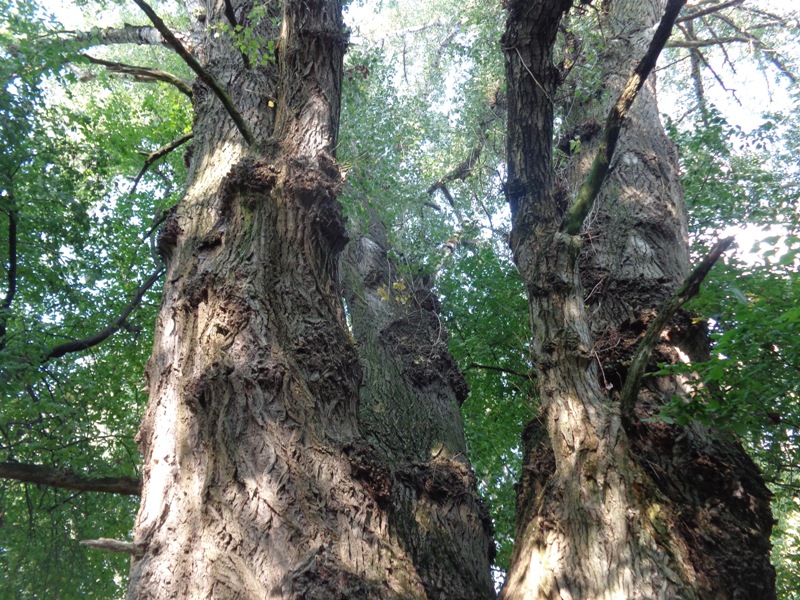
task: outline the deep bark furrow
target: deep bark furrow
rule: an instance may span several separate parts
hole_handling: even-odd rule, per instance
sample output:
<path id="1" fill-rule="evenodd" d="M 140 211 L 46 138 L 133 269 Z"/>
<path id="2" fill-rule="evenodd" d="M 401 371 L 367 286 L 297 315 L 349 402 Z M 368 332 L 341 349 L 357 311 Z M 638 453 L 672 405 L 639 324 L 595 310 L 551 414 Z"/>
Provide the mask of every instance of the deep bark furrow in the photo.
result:
<path id="1" fill-rule="evenodd" d="M 774 575 L 768 562 L 769 516 L 766 490 L 741 447 L 721 435 L 695 427 L 681 428 L 644 421 L 675 393 L 686 394 L 679 381 L 664 377 L 650 380 L 638 396 L 635 424 L 625 430 L 616 399 L 626 377 L 628 364 L 639 338 L 661 303 L 677 289 L 689 269 L 685 211 L 677 175 L 676 157 L 659 121 L 653 77 L 646 82 L 621 133 L 596 209 L 588 216 L 583 239 L 552 232 L 560 209 L 558 196 L 578 190 L 600 141 L 593 133 L 581 138 L 581 152 L 570 157 L 555 194 L 553 177 L 542 172 L 551 164 L 527 165 L 531 148 L 548 148 L 553 133 L 540 119 L 553 119 L 542 108 L 547 95 L 524 87 L 516 47 L 505 48 L 510 107 L 529 119 L 509 118 L 509 198 L 513 217 L 512 250 L 529 291 L 536 366 L 542 405 L 540 418 L 526 429 L 525 470 L 518 496 L 517 542 L 503 598 L 707 598 L 774 598 Z M 601 120 L 649 43 L 661 3 L 611 0 L 599 14 L 607 43 L 599 52 L 603 83 L 610 101 L 571 103 L 566 131 L 590 131 Z M 656 349 L 658 360 L 676 361 L 689 348 L 703 348 L 704 330 L 683 326 L 692 319 L 680 317 Z M 742 489 L 753 512 L 745 514 L 731 493 L 732 488 Z M 551 57 L 545 52 L 530 73 L 547 74 Z M 526 14 L 511 12 L 506 37 L 521 27 L 515 20 Z M 714 486 L 703 483 L 706 463 L 716 473 Z M 546 28 L 558 25 L 532 21 L 527 27 Z M 537 186 L 518 185 L 527 175 Z M 737 557 L 741 545 L 750 549 Z M 716 507 L 711 516 L 708 501 Z"/>

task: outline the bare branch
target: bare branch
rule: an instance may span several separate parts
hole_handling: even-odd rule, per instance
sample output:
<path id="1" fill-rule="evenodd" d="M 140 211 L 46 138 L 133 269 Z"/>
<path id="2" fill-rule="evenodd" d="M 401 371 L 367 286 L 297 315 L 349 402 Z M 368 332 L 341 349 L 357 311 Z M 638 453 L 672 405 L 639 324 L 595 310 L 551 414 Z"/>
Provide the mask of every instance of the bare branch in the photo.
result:
<path id="1" fill-rule="evenodd" d="M 5 346 L 5 339 L 7 331 L 7 315 L 1 313 L 7 311 L 11 308 L 17 289 L 17 246 L 18 242 L 17 227 L 18 212 L 16 206 L 13 192 L 9 184 L 8 194 L 8 198 L 9 208 L 6 212 L 8 217 L 8 254 L 7 287 L 6 295 L 0 308 L 0 343 L 0 350 Z M 9 177 L 10 184 L 11 177 Z"/>
<path id="2" fill-rule="evenodd" d="M 535 373 L 527 373 L 495 366 L 475 363 L 471 363 L 466 366 L 464 370 L 478 369 L 492 371 L 512 375 L 529 380 L 535 379 Z"/>
<path id="3" fill-rule="evenodd" d="M 722 45 L 730 43 L 749 43 L 753 41 L 746 37 L 736 36 L 729 36 L 725 37 L 717 37 L 713 39 L 681 40 L 676 40 L 670 41 L 667 45 L 667 47 L 676 48 L 699 48 Z"/>
<path id="4" fill-rule="evenodd" d="M 724 9 L 743 4 L 744 0 L 731 0 L 690 13 L 677 19 L 675 23 L 684 23 L 707 15 L 712 14 Z"/>
<path id="5" fill-rule="evenodd" d="M 141 480 L 130 477 L 105 477 L 97 478 L 80 475 L 71 470 L 65 469 L 58 469 L 39 465 L 10 462 L 1 462 L 0 467 L 0 478 L 15 480 L 20 482 L 36 484 L 82 492 L 99 492 L 138 496 L 141 492 Z"/>
<path id="6" fill-rule="evenodd" d="M 628 420 L 632 418 L 636 400 L 646 368 L 653 350 L 658 343 L 662 333 L 676 312 L 681 307 L 698 293 L 701 284 L 710 270 L 721 256 L 734 242 L 734 237 L 728 237 L 717 242 L 704 259 L 698 264 L 679 289 L 664 305 L 657 316 L 649 325 L 644 336 L 637 349 L 632 360 L 620 398 L 622 416 Z"/>
<path id="7" fill-rule="evenodd" d="M 157 45 L 171 48 L 157 28 L 149 26 L 137 26 L 125 24 L 122 28 L 108 28 L 83 32 L 68 31 L 63 33 L 85 46 L 129 44 L 144 45 Z M 176 38 L 186 41 L 186 36 L 182 34 L 176 34 Z"/>
<path id="8" fill-rule="evenodd" d="M 716 18 L 724 22 L 758 48 L 762 51 L 767 59 L 785 76 L 793 83 L 796 83 L 797 78 L 780 59 L 776 51 L 772 48 L 766 45 L 760 38 L 749 32 L 743 30 L 731 20 L 721 15 L 716 15 Z"/>
<path id="9" fill-rule="evenodd" d="M 141 545 L 136 544 L 129 542 L 115 540 L 107 538 L 101 538 L 94 540 L 83 540 L 79 542 L 82 545 L 100 550 L 129 554 L 133 556 L 142 556 L 144 551 Z"/>
<path id="10" fill-rule="evenodd" d="M 140 303 L 144 295 L 161 276 L 165 270 L 163 266 L 157 269 L 138 289 L 133 299 L 124 309 L 120 316 L 105 328 L 90 336 L 58 345 L 51 349 L 43 358 L 42 362 L 63 356 L 69 353 L 80 351 L 90 348 L 99 344 L 112 335 L 122 327 L 128 317 Z"/>
<path id="11" fill-rule="evenodd" d="M 696 48 L 689 51 L 690 59 L 691 75 L 701 114 L 701 118 L 705 121 L 707 117 L 707 100 L 703 83 L 702 75 L 700 53 Z M 677 24 L 688 40 L 695 40 L 694 24 L 692 20 L 688 20 L 684 25 Z"/>
<path id="12" fill-rule="evenodd" d="M 248 145 L 252 146 L 255 142 L 255 138 L 242 116 L 238 111 L 227 93 L 213 77 L 200 64 L 183 45 L 163 21 L 144 0 L 133 0 L 148 17 L 164 38 L 175 50 L 186 63 L 215 94 L 221 102 L 241 133 Z"/>
<path id="13" fill-rule="evenodd" d="M 191 99 L 193 94 L 192 89 L 191 82 L 159 69 L 132 65 L 128 64 L 100 59 L 84 53 L 81 56 L 87 59 L 90 63 L 100 65 L 106 67 L 109 72 L 120 74 L 133 76 L 135 80 L 145 82 L 160 81 L 173 85 L 180 91 Z"/>
<path id="14" fill-rule="evenodd" d="M 662 18 L 647 51 L 634 70 L 616 103 L 609 112 L 600 145 L 592 165 L 575 201 L 566 213 L 561 229 L 570 235 L 578 235 L 585 219 L 592 207 L 608 171 L 614 152 L 621 128 L 638 93 L 655 66 L 658 58 L 670 35 L 677 16 L 687 0 L 669 0 Z"/>
<path id="15" fill-rule="evenodd" d="M 457 181 L 464 181 L 469 177 L 480 159 L 483 150 L 489 139 L 489 127 L 496 121 L 502 117 L 506 109 L 507 103 L 504 94 L 500 89 L 496 89 L 487 107 L 487 112 L 478 125 L 477 141 L 465 159 L 454 168 L 443 176 L 437 181 L 430 185 L 426 192 L 431 196 L 440 189 L 453 209 L 457 210 L 452 196 L 447 188 L 447 184 Z"/>
<path id="16" fill-rule="evenodd" d="M 692 51 L 695 52 L 700 60 L 704 65 L 712 74 L 717 82 L 724 91 L 730 94 L 741 107 L 742 103 L 737 96 L 734 90 L 727 87 L 722 78 L 711 65 L 704 55 L 698 48 Z"/>
<path id="17" fill-rule="evenodd" d="M 144 164 L 137 176 L 135 178 L 130 193 L 133 194 L 137 187 L 142 177 L 152 164 L 176 149 L 193 138 L 194 134 L 191 132 L 148 154 Z"/>
<path id="18" fill-rule="evenodd" d="M 11 307 L 17 288 L 17 244 L 18 240 L 17 231 L 17 222 L 18 212 L 14 206 L 14 200 L 13 195 L 10 195 L 10 200 L 11 208 L 7 211 L 8 221 L 8 258 L 7 281 L 7 291 L 3 302 L 0 306 L 0 310 L 7 310 Z M 4 331 L 0 331 L 0 338 L 3 337 Z"/>

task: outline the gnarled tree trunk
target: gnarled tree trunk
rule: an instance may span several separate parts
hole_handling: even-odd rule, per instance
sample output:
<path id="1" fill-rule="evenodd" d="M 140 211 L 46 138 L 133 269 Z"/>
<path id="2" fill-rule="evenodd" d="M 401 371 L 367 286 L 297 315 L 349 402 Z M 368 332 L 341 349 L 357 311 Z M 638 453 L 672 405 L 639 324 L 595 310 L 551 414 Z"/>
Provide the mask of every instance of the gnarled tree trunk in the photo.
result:
<path id="1" fill-rule="evenodd" d="M 147 370 L 151 398 L 138 436 L 145 462 L 142 502 L 133 538 L 141 553 L 133 561 L 128 598 L 437 598 L 456 588 L 431 555 L 422 566 L 417 540 L 434 538 L 442 550 L 469 542 L 478 546 L 462 553 L 472 560 L 457 577 L 475 584 L 463 597 L 486 597 L 488 540 L 479 521 L 470 471 L 449 439 L 442 441 L 444 484 L 428 451 L 437 449 L 438 432 L 420 444 L 409 438 L 410 455 L 401 457 L 408 476 L 360 436 L 357 406 L 362 375 L 358 353 L 348 333 L 338 290 L 338 257 L 347 240 L 337 195 L 342 179 L 333 155 L 337 140 L 343 53 L 347 43 L 339 0 L 284 0 L 282 12 L 248 24 L 252 2 L 213 3 L 209 13 L 193 9 L 195 54 L 230 94 L 257 141 L 249 148 L 217 99 L 204 84 L 195 84 L 195 136 L 186 195 L 166 222 L 158 244 L 169 265 L 154 351 Z M 281 16 L 276 65 L 256 66 L 242 57 L 228 36 L 214 34 L 214 27 L 232 17 L 266 39 L 274 37 L 270 17 Z M 449 537 L 472 526 L 481 532 L 469 541 Z M 465 495 L 464 503 L 435 496 L 452 488 Z M 398 523 L 400 516 L 440 518 L 444 525 L 417 519 Z M 457 514 L 428 509 L 425 503 L 454 509 Z M 398 511 L 392 505 L 401 495 L 406 504 Z M 458 414 L 447 398 L 445 415 Z"/>
<path id="2" fill-rule="evenodd" d="M 623 419 L 618 400 L 633 352 L 649 321 L 690 271 L 685 216 L 674 151 L 659 122 L 653 77 L 646 83 L 624 128 L 595 212 L 591 213 L 580 237 L 561 231 L 564 215 L 599 145 L 602 123 L 640 57 L 645 55 L 662 3 L 609 0 L 600 5 L 604 44 L 599 55 L 603 87 L 593 99 L 571 107 L 566 139 L 581 138 L 581 153 L 573 157 L 560 180 L 555 177 L 552 161 L 554 103 L 561 81 L 552 56 L 557 30 L 570 1 L 512 2 L 504 43 L 509 91 L 509 165 L 508 194 L 513 216 L 512 247 L 529 292 L 542 413 L 525 431 L 525 466 L 518 497 L 517 542 L 503 598 L 774 598 L 774 573 L 768 559 L 771 522 L 768 491 L 739 444 L 720 433 L 697 426 L 681 428 L 647 420 L 675 393 L 686 393 L 679 380 L 667 377 L 651 378 L 639 393 L 634 416 Z M 677 361 L 683 354 L 699 358 L 708 349 L 706 333 L 681 314 L 664 334 L 652 362 Z"/>
<path id="3" fill-rule="evenodd" d="M 358 420 L 364 435 L 393 469 L 395 481 L 390 498 L 392 532 L 409 551 L 429 598 L 495 598 L 489 567 L 494 555 L 491 520 L 477 493 L 476 483 L 467 454 L 460 408 L 468 393 L 467 383 L 447 348 L 448 333 L 440 318 L 439 303 L 426 276 L 400 273 L 388 254 L 387 231 L 374 214 L 364 231 L 357 224 L 350 230 L 359 231 L 345 252 L 343 263 L 344 292 L 365 374 Z"/>

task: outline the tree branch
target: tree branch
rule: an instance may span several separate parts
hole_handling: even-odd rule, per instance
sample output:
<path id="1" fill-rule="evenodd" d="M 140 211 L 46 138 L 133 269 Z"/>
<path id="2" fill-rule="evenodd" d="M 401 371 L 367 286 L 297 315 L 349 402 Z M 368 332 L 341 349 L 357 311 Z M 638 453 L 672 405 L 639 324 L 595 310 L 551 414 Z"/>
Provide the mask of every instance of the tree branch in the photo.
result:
<path id="1" fill-rule="evenodd" d="M 676 20 L 676 24 L 687 22 L 707 15 L 712 14 L 724 9 L 743 4 L 744 0 L 729 0 L 729 1 L 718 4 L 686 15 L 681 17 Z"/>
<path id="2" fill-rule="evenodd" d="M 254 145 L 255 139 L 249 127 L 234 105 L 229 95 L 212 76 L 200 64 L 189 52 L 166 25 L 163 21 L 144 0 L 133 0 L 148 17 L 164 38 L 186 63 L 215 94 L 219 99 L 249 146 Z"/>
<path id="3" fill-rule="evenodd" d="M 8 315 L 2 313 L 9 310 L 11 308 L 17 289 L 17 260 L 18 256 L 17 247 L 18 242 L 17 227 L 17 222 L 18 212 L 16 206 L 13 192 L 9 189 L 8 199 L 10 207 L 7 212 L 8 220 L 8 259 L 7 282 L 7 291 L 3 302 L 0 306 L 0 350 L 5 346 L 5 339 L 7 331 L 7 323 Z"/>
<path id="4" fill-rule="evenodd" d="M 133 65 L 101 59 L 84 53 L 81 56 L 87 59 L 90 63 L 100 65 L 106 67 L 109 72 L 120 74 L 133 76 L 135 80 L 144 82 L 159 81 L 173 85 L 180 91 L 191 99 L 193 94 L 190 82 L 165 71 L 158 69 Z"/>
<path id="5" fill-rule="evenodd" d="M 133 194 L 135 191 L 142 177 L 152 164 L 176 149 L 193 138 L 194 134 L 191 132 L 148 154 L 144 164 L 137 176 L 135 178 L 129 194 Z"/>
<path id="6" fill-rule="evenodd" d="M 507 101 L 504 93 L 498 88 L 493 93 L 487 107 L 487 113 L 483 117 L 478 125 L 478 139 L 466 158 L 454 168 L 427 188 L 427 194 L 432 195 L 440 189 L 455 212 L 458 212 L 453 198 L 446 184 L 456 181 L 464 181 L 469 177 L 480 159 L 482 152 L 489 140 L 489 127 L 496 121 L 501 118 L 507 107 Z M 457 214 L 459 222 L 461 222 L 461 216 Z"/>
<path id="7" fill-rule="evenodd" d="M 769 61 L 785 76 L 789 79 L 791 83 L 796 83 L 797 79 L 795 75 L 789 69 L 778 57 L 777 52 L 768 46 L 758 37 L 748 31 L 744 31 L 729 19 L 721 15 L 716 15 L 716 18 L 724 22 L 738 33 L 743 36 L 751 43 L 761 50 Z"/>
<path id="8" fill-rule="evenodd" d="M 466 366 L 464 370 L 478 369 L 498 372 L 523 378 L 527 380 L 531 380 L 535 378 L 535 373 L 526 373 L 518 371 L 495 366 L 479 364 L 477 363 L 471 363 Z"/>
<path id="9" fill-rule="evenodd" d="M 130 477 L 108 477 L 96 478 L 80 475 L 71 470 L 55 468 L 32 464 L 27 464 L 12 462 L 1 462 L 0 467 L 0 478 L 9 479 L 27 483 L 31 483 L 53 487 L 73 490 L 81 492 L 99 492 L 138 496 L 141 492 L 141 480 Z"/>
<path id="10" fill-rule="evenodd" d="M 719 37 L 712 39 L 680 40 L 673 40 L 666 45 L 671 48 L 688 48 L 692 49 L 722 45 L 730 43 L 749 43 L 753 41 L 745 37 L 737 36 L 729 36 L 725 37 Z"/>
<path id="11" fill-rule="evenodd" d="M 7 211 L 8 219 L 8 260 L 7 283 L 7 292 L 0 310 L 7 310 L 11 307 L 17 288 L 17 244 L 18 240 L 17 231 L 17 222 L 18 212 L 14 206 L 14 199 L 12 194 L 9 199 L 12 207 Z M 0 331 L 0 338 L 3 337 L 4 331 Z"/>
<path id="12" fill-rule="evenodd" d="M 590 170 L 574 202 L 565 216 L 561 229 L 570 235 L 578 235 L 585 219 L 591 209 L 609 169 L 622 125 L 627 117 L 631 106 L 641 88 L 655 66 L 658 58 L 670 35 L 676 19 L 686 0 L 669 0 L 665 11 L 647 51 L 628 80 L 619 98 L 609 113 L 600 145 Z"/>
<path id="13" fill-rule="evenodd" d="M 138 557 L 144 555 L 144 550 L 142 546 L 133 543 L 105 538 L 100 538 L 95 540 L 81 540 L 79 544 L 95 549 L 128 554 Z"/>
<path id="14" fill-rule="evenodd" d="M 58 358 L 66 354 L 87 349 L 97 345 L 112 335 L 124 325 L 127 318 L 140 303 L 144 295 L 161 276 L 165 270 L 163 266 L 157 269 L 138 289 L 133 299 L 124 309 L 120 316 L 105 328 L 90 336 L 58 345 L 51 349 L 43 358 L 42 363 L 54 358 Z"/>
<path id="15" fill-rule="evenodd" d="M 698 293 L 701 284 L 710 270 L 721 256 L 734 242 L 734 237 L 729 237 L 717 242 L 702 261 L 695 268 L 675 294 L 665 302 L 656 318 L 649 325 L 644 336 L 637 349 L 632 360 L 620 397 L 620 402 L 623 418 L 631 420 L 643 376 L 653 350 L 658 343 L 664 329 L 677 311 L 681 307 Z"/>
<path id="16" fill-rule="evenodd" d="M 157 28 L 149 26 L 137 26 L 126 24 L 121 28 L 108 28 L 86 32 L 62 32 L 70 35 L 74 40 L 86 46 L 101 45 L 134 44 L 139 45 L 157 45 L 173 48 L 161 34 Z M 181 38 L 185 40 L 186 36 L 177 33 L 175 38 Z"/>

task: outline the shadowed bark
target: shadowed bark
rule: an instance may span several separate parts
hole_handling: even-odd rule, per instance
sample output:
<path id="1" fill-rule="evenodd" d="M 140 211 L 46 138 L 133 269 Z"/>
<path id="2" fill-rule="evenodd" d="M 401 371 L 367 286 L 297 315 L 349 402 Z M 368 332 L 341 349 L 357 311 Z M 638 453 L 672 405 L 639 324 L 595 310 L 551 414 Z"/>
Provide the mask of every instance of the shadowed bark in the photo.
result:
<path id="1" fill-rule="evenodd" d="M 676 154 L 659 121 L 653 77 L 646 81 L 621 131 L 596 203 L 581 213 L 582 228 L 559 229 L 602 144 L 599 127 L 649 43 L 662 3 L 614 0 L 603 4 L 599 16 L 605 44 L 599 49 L 602 89 L 589 101 L 571 103 L 566 130 L 582 131 L 580 153 L 571 156 L 560 178 L 554 176 L 551 157 L 553 104 L 560 82 L 551 62 L 556 28 L 569 3 L 544 0 L 512 5 L 504 41 L 509 92 L 509 174 L 507 192 L 513 216 L 512 249 L 529 291 L 535 360 L 542 404 L 540 416 L 524 432 L 525 467 L 518 492 L 517 539 L 503 598 L 774 598 L 774 572 L 769 563 L 770 497 L 756 469 L 739 444 L 722 433 L 695 426 L 681 428 L 649 420 L 672 395 L 690 393 L 677 378 L 648 378 L 638 395 L 631 425 L 622 420 L 619 398 L 634 353 L 645 330 L 667 298 L 674 294 L 689 271 L 685 209 L 678 179 Z M 699 356 L 709 348 L 704 330 L 681 312 L 661 334 L 650 364 Z"/>

